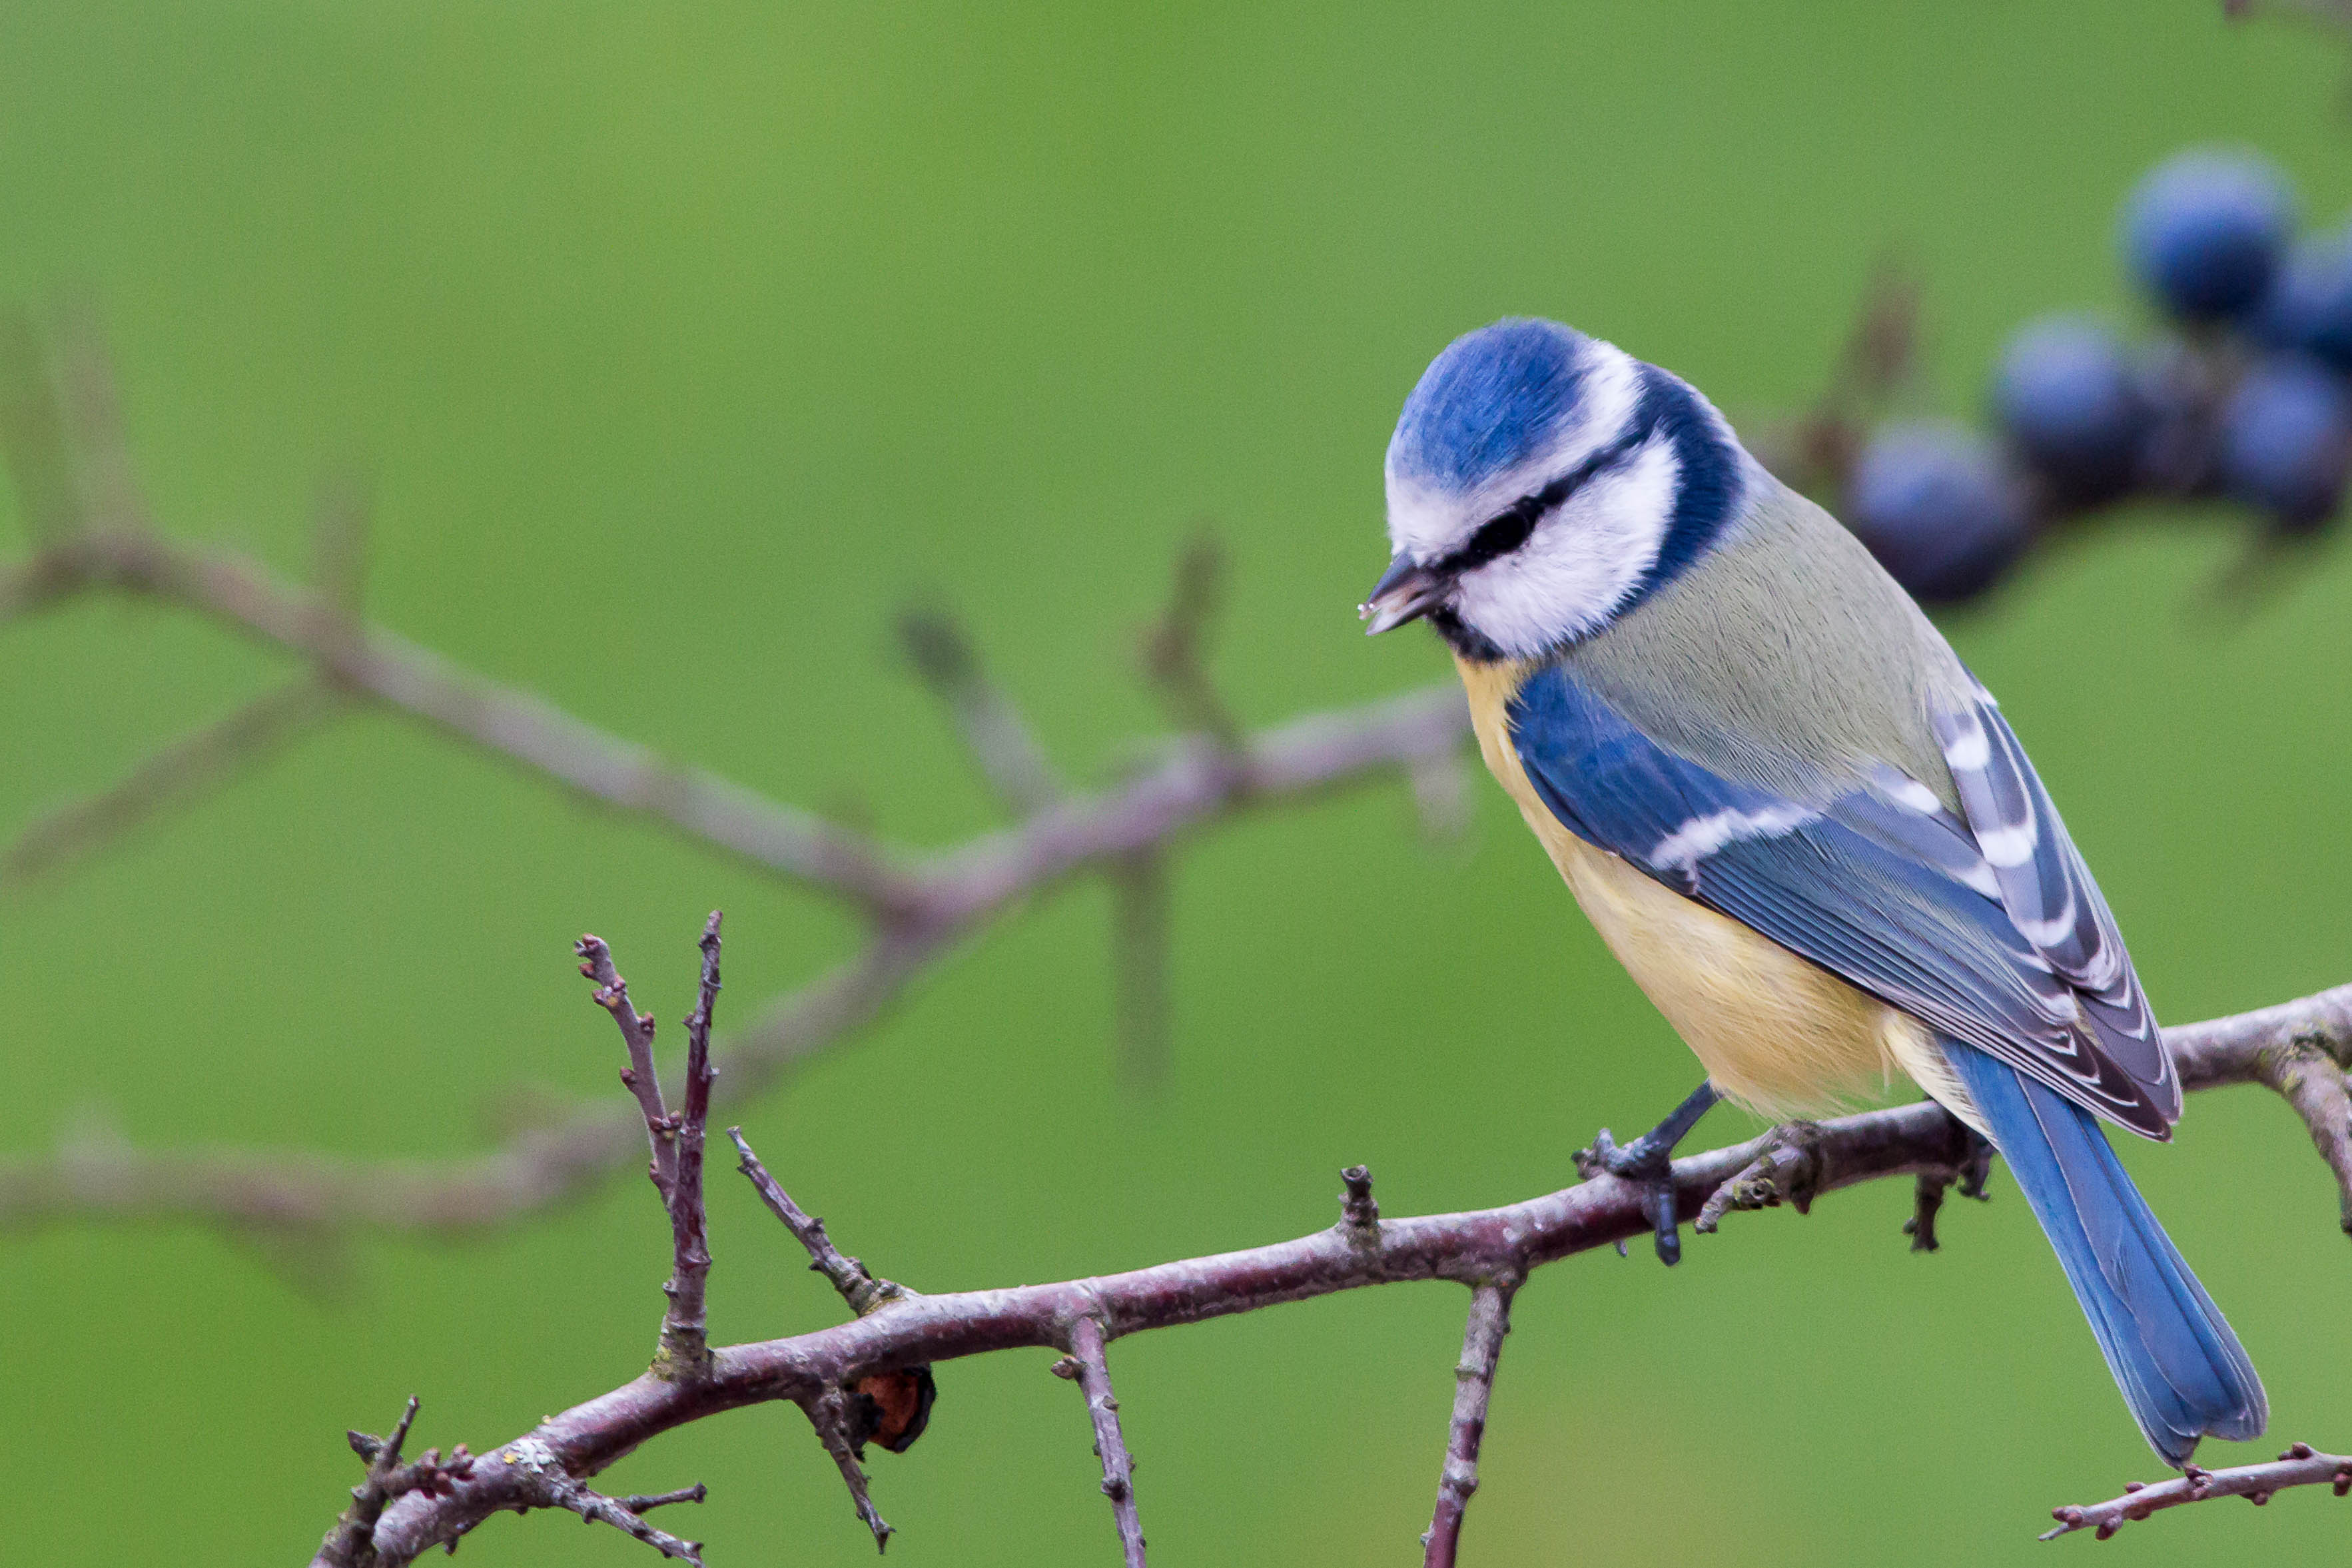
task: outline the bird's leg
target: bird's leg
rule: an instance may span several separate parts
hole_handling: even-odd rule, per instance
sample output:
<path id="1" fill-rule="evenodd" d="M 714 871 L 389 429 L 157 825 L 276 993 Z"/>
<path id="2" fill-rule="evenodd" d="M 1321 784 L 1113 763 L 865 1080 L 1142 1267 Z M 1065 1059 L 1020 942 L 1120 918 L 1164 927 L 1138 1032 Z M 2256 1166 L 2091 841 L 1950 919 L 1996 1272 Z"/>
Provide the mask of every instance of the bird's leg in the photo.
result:
<path id="1" fill-rule="evenodd" d="M 1579 1171 L 1587 1177 L 1602 1171 L 1634 1182 L 1640 1187 L 1644 1209 L 1651 1218 L 1657 1257 L 1669 1267 L 1680 1260 L 1677 1207 L 1671 1166 L 1674 1149 L 1720 1097 L 1711 1081 L 1704 1082 L 1654 1129 L 1629 1143 L 1620 1147 L 1607 1128 L 1598 1131 L 1592 1148 L 1578 1152 Z"/>

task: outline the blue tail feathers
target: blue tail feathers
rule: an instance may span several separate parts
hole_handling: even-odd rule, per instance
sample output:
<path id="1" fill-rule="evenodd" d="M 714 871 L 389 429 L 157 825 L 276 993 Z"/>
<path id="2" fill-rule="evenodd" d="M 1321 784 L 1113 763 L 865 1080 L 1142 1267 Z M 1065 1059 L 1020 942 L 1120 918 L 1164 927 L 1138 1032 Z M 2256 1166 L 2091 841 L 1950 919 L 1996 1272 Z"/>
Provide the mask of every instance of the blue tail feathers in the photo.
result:
<path id="1" fill-rule="evenodd" d="M 2129 1407 L 2152 1447 L 2176 1468 L 2189 1461 L 2201 1435 L 2244 1440 L 2261 1435 L 2268 1417 L 2265 1392 L 2241 1343 L 2136 1189 L 2093 1114 L 1979 1050 L 1948 1041 L 1944 1047 L 2054 1249 Z"/>

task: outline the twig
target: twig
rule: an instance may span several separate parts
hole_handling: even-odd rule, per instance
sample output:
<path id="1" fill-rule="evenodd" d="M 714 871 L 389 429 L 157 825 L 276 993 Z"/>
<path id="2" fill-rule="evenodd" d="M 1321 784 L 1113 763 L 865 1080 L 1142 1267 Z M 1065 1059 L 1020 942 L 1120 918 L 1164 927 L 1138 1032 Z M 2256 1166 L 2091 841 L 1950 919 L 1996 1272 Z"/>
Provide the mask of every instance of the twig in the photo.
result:
<path id="1" fill-rule="evenodd" d="M 706 1334 L 706 1285 L 711 1259 L 708 1246 L 703 1180 L 705 1141 L 712 1080 L 709 1047 L 713 1013 L 720 987 L 721 912 L 711 912 L 699 940 L 701 966 L 697 1006 L 685 1021 L 688 1039 L 684 1110 L 676 1133 L 675 1178 L 667 1197 L 674 1240 L 674 1273 L 666 1289 L 668 1299 L 656 1364 L 683 1378 L 708 1375 L 709 1359 Z"/>
<path id="2" fill-rule="evenodd" d="M 618 972 L 604 941 L 590 932 L 574 942 L 582 973 L 597 986 L 592 999 L 612 1016 L 623 1037 L 630 1063 L 619 1075 L 639 1105 L 649 1149 L 649 1175 L 667 1204 L 675 1180 L 675 1129 L 664 1100 L 652 1048 L 657 1023 L 652 1015 L 637 1011 L 630 998 L 627 984 Z"/>
<path id="3" fill-rule="evenodd" d="M 811 1271 L 824 1273 L 855 1314 L 863 1316 L 886 1302 L 912 1294 L 900 1286 L 872 1275 L 859 1259 L 842 1255 L 829 1238 L 822 1219 L 803 1213 L 757 1158 L 737 1126 L 728 1130 L 740 1154 L 740 1168 L 766 1205 L 811 1255 Z"/>
<path id="4" fill-rule="evenodd" d="M 321 1568 L 362 1568 L 373 1560 L 372 1536 L 383 1509 L 394 1495 L 389 1483 L 400 1463 L 401 1450 L 421 1405 L 412 1394 L 391 1434 L 381 1440 L 355 1431 L 346 1434 L 351 1446 L 368 1466 L 365 1479 L 351 1492 L 352 1500 L 323 1540 L 314 1562 Z"/>
<path id="5" fill-rule="evenodd" d="M 1290 1241 L 1105 1276 L 1000 1289 L 888 1296 L 856 1261 L 842 1257 L 759 1165 L 738 1134 L 747 1175 L 855 1307 L 864 1280 L 875 1287 L 856 1318 L 800 1336 L 713 1350 L 709 1377 L 686 1384 L 651 1373 L 544 1422 L 523 1440 L 562 1474 L 584 1479 L 666 1430 L 743 1405 L 786 1399 L 807 1410 L 867 1517 L 847 1392 L 876 1377 L 1015 1347 L 1071 1347 L 1072 1324 L 1092 1319 L 1105 1341 L 1374 1285 L 1437 1278 L 1496 1289 L 1496 1300 L 1465 1334 L 1465 1365 L 1492 1366 L 1482 1347 L 1501 1337 L 1500 1283 L 1574 1254 L 1649 1233 L 1651 1223 L 1638 1185 L 1611 1175 L 1499 1209 L 1341 1223 Z M 1813 1194 L 1883 1178 L 1932 1173 L 1958 1181 L 1980 1149 L 1939 1106 L 1925 1101 L 1821 1122 L 1794 1142 L 1779 1132 L 1674 1162 L 1677 1208 L 1691 1214 L 1768 1155 L 1790 1154 L 1805 1169 L 1779 1175 Z M 2352 1048 L 2352 984 L 2286 1005 L 2167 1031 L 2188 1089 L 2260 1080 L 2261 1052 L 2307 1036 L 2329 1055 Z M 371 1535 L 380 1568 L 398 1568 L 429 1547 L 454 1539 L 514 1500 L 485 1458 L 446 1495 L 412 1492 L 386 1505 Z M 1475 1416 L 1475 1395 L 1456 1415 Z M 1458 1422 L 1454 1454 L 1468 1433 Z"/>
<path id="6" fill-rule="evenodd" d="M 700 938 L 701 971 L 698 1005 L 687 1019 L 688 1056 L 682 1112 L 670 1112 L 663 1096 L 653 1052 L 656 1021 L 651 1014 L 637 1012 L 606 944 L 591 932 L 573 944 L 583 975 L 595 983 L 594 1001 L 613 1016 L 624 1038 L 630 1063 L 619 1075 L 638 1103 L 650 1152 L 648 1174 L 667 1212 L 673 1232 L 673 1273 L 664 1287 L 667 1303 L 653 1367 L 665 1377 L 689 1382 L 709 1374 L 709 1353 L 706 1337 L 706 1285 L 710 1265 L 702 1181 L 704 1142 L 713 1073 L 709 1056 L 709 1034 L 719 984 L 720 913 L 713 910 Z"/>
<path id="7" fill-rule="evenodd" d="M 142 530 L 149 525 L 147 508 L 137 479 L 121 411 L 121 400 L 110 356 L 92 309 L 84 301 L 62 312 L 54 333 L 56 385 L 62 423 L 51 433 L 62 440 L 65 449 L 59 464 L 78 480 L 82 526 L 92 531 Z"/>
<path id="8" fill-rule="evenodd" d="M 1143 635 L 1142 661 L 1150 683 L 1181 729 L 1208 737 L 1223 754 L 1233 757 L 1244 749 L 1244 732 L 1206 669 L 1207 642 L 1223 601 L 1225 569 L 1224 553 L 1213 536 L 1205 532 L 1195 537 L 1178 557 L 1168 609 Z"/>
<path id="9" fill-rule="evenodd" d="M 101 849 L 171 807 L 190 804 L 240 777 L 276 751 L 335 714 L 340 705 L 335 694 L 312 679 L 302 678 L 274 689 L 228 714 L 151 754 L 115 784 L 31 823 L 0 853 L 0 889 L 14 887 Z"/>
<path id="10" fill-rule="evenodd" d="M 1831 1156 L 1817 1123 L 1796 1122 L 1777 1127 L 1767 1134 L 1756 1157 L 1707 1196 L 1694 1224 L 1696 1231 L 1713 1233 L 1726 1213 L 1772 1207 L 1788 1201 L 1801 1214 L 1808 1212 L 1814 1194 L 1831 1185 Z M 1949 1181 L 1948 1167 L 1929 1172 L 1929 1179 Z M 1966 1131 L 1954 1120 L 1955 1136 Z"/>
<path id="11" fill-rule="evenodd" d="M 1165 855 L 1155 847 L 1125 857 L 1109 874 L 1115 1031 L 1118 1069 L 1130 1087 L 1150 1090 L 1166 1081 L 1172 1054 L 1172 1026 L 1168 981 L 1170 935 L 1168 871 Z"/>
<path id="12" fill-rule="evenodd" d="M 1821 394 L 1802 415 L 1763 426 L 1756 444 L 1768 467 L 1795 488 L 1816 494 L 1842 489 L 1863 447 L 1870 426 L 1912 381 L 1917 369 L 1921 289 L 1913 270 L 1893 253 L 1881 257 L 1865 286 L 1841 355 Z"/>
<path id="13" fill-rule="evenodd" d="M 860 1520 L 873 1535 L 878 1553 L 887 1552 L 887 1541 L 896 1531 L 881 1516 L 870 1498 L 867 1478 L 860 1462 L 862 1452 L 853 1435 L 847 1396 L 840 1386 L 832 1386 L 802 1402 L 803 1407 L 823 1445 L 835 1460 Z"/>
<path id="14" fill-rule="evenodd" d="M 656 1549 L 665 1558 L 676 1558 L 702 1568 L 701 1543 L 682 1540 L 651 1524 L 618 1500 L 603 1495 L 575 1481 L 548 1478 L 542 1506 L 562 1507 L 579 1514 L 585 1523 L 605 1523 Z"/>
<path id="15" fill-rule="evenodd" d="M 1461 842 L 1468 833 L 1475 814 L 1470 763 L 1457 753 L 1426 755 L 1407 765 L 1407 775 L 1419 826 L 1425 840 L 1436 844 Z"/>
<path id="16" fill-rule="evenodd" d="M 1003 690 L 988 679 L 978 656 L 961 627 L 942 610 L 909 609 L 898 620 L 899 636 L 920 679 L 947 709 L 977 767 L 998 797 L 1017 817 L 1035 813 L 1062 795 L 1065 790 L 1030 726 Z"/>
<path id="17" fill-rule="evenodd" d="M 2352 1231 L 2352 1097 L 2347 1097 L 2344 1070 L 2352 1067 L 2352 984 L 2307 997 L 2204 1024 L 2164 1031 L 2184 1089 L 2193 1089 L 2240 1082 L 2260 1083 L 2280 1094 L 2302 1120 L 2338 1185 L 2340 1212 L 2346 1230 Z"/>
<path id="18" fill-rule="evenodd" d="M 0 313 L 0 456 L 4 456 L 17 493 L 19 517 L 28 535 L 37 546 L 54 547 L 80 532 L 84 520 L 64 430 L 64 419 L 41 342 L 29 318 L 17 310 Z"/>
<path id="19" fill-rule="evenodd" d="M 2352 1457 L 2318 1452 L 2307 1444 L 2296 1442 L 2275 1461 L 2215 1470 L 2188 1465 L 2181 1476 L 2150 1485 L 2131 1484 L 2121 1497 L 2088 1506 L 2063 1506 L 2052 1510 L 2059 1524 L 2038 1538 L 2044 1541 L 2085 1529 L 2095 1530 L 2096 1539 L 2108 1539 L 2126 1522 L 2144 1520 L 2158 1510 L 2222 1497 L 2242 1496 L 2260 1506 L 2282 1489 L 2326 1483 L 2339 1499 L 2352 1492 Z"/>
<path id="20" fill-rule="evenodd" d="M 313 510 L 311 581 L 321 611 L 347 638 L 357 630 L 363 611 L 371 515 L 369 492 L 356 478 L 337 474 L 321 482 Z"/>
<path id="21" fill-rule="evenodd" d="M 1504 1338 L 1508 1331 L 1510 1305 L 1517 1281 L 1507 1276 L 1475 1285 L 1465 1327 L 1462 1354 L 1455 1370 L 1457 1385 L 1444 1466 L 1431 1527 L 1423 1535 L 1424 1568 L 1454 1568 L 1466 1506 L 1478 1487 L 1477 1462 L 1485 1431 L 1493 1383 Z"/>
<path id="22" fill-rule="evenodd" d="M 585 1523 L 604 1523 L 656 1550 L 665 1558 L 675 1558 L 702 1568 L 701 1543 L 676 1537 L 646 1521 L 629 1502 L 643 1500 L 649 1506 L 667 1501 L 701 1500 L 706 1490 L 700 1486 L 647 1500 L 617 1499 L 594 1491 L 567 1468 L 551 1445 L 539 1436 L 527 1435 L 472 1460 L 470 1479 L 481 1512 L 473 1522 L 495 1511 L 561 1509 L 578 1514 Z M 386 1550 L 382 1523 L 378 1525 L 368 1568 L 394 1568 L 412 1561 L 415 1553 Z"/>
<path id="23" fill-rule="evenodd" d="M 1146 1568 L 1146 1548 L 1132 1482 L 1135 1466 L 1125 1444 L 1117 1400 L 1108 1373 L 1103 1325 L 1097 1318 L 1083 1315 L 1070 1326 L 1069 1356 L 1052 1370 L 1077 1383 L 1083 1394 L 1095 1435 L 1095 1451 L 1099 1458 L 1102 1473 L 1101 1490 L 1110 1501 L 1126 1568 Z"/>
<path id="24" fill-rule="evenodd" d="M 2288 1040 L 2257 1053 L 2255 1079 L 2282 1096 L 2304 1121 L 2315 1148 L 2338 1182 L 2340 1227 L 2352 1234 L 2352 1097 L 2347 1091 L 2342 1042 L 2332 1044 L 2324 1030 L 2300 1031 Z"/>

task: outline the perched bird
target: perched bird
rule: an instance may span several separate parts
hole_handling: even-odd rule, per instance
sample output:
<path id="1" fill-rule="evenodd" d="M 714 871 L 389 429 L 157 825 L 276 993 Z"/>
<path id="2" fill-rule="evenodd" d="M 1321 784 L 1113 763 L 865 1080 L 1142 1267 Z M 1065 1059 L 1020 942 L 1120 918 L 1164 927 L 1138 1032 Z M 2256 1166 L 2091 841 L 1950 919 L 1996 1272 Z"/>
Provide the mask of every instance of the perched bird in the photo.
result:
<path id="1" fill-rule="evenodd" d="M 2164 1141 L 2181 1110 L 2180 1084 L 2107 907 L 2001 711 L 1905 593 L 1835 520 L 1769 474 L 1700 394 L 1673 374 L 1549 321 L 1506 320 L 1456 340 L 1433 361 L 1406 401 L 1385 459 L 1391 563 L 1361 609 L 1372 635 L 1425 618 L 1453 648 L 1484 754 L 1607 944 L 1707 1068 L 1708 1081 L 1650 1135 L 1601 1151 L 1608 1168 L 1643 1183 L 1665 1261 L 1677 1255 L 1670 1151 L 1720 1094 L 1774 1119 L 1817 1113 L 1905 1074 L 2002 1153 L 2054 1248 L 2135 1418 L 2159 1456 L 2179 1467 L 2204 1434 L 2248 1439 L 2266 1425 L 2266 1395 L 2240 1342 L 2129 1180 L 2098 1121 Z"/>

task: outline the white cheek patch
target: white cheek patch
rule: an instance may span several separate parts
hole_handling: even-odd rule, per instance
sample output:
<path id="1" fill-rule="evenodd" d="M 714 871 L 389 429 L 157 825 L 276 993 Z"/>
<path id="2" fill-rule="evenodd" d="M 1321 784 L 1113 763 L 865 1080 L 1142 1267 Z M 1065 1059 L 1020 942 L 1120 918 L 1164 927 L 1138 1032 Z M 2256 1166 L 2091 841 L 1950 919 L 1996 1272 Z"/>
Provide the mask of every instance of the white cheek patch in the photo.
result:
<path id="1" fill-rule="evenodd" d="M 1512 657 L 1529 657 L 1599 628 L 1657 561 L 1671 517 L 1678 481 L 1678 464 L 1665 440 L 1653 439 L 1620 466 L 1597 476 L 1541 524 L 1522 549 L 1462 577 L 1454 604 L 1464 621 Z"/>

